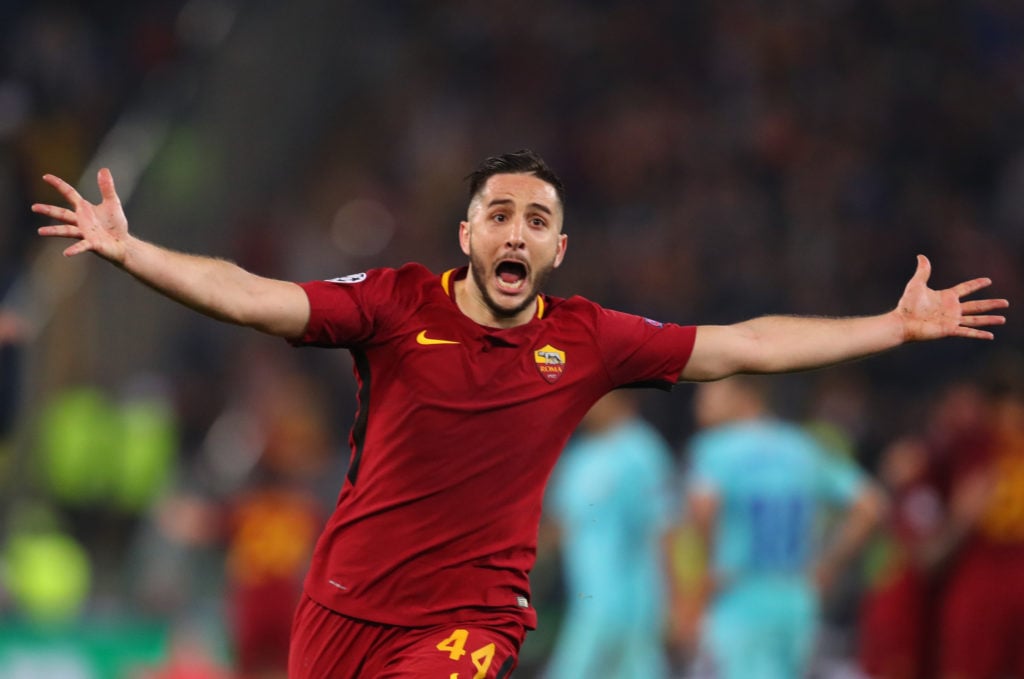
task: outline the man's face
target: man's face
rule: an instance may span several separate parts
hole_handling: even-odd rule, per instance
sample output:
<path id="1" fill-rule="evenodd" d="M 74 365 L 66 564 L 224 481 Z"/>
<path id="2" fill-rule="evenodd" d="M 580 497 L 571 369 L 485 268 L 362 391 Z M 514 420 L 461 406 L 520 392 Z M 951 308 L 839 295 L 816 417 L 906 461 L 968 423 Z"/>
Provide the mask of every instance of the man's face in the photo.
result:
<path id="1" fill-rule="evenodd" d="M 534 300 L 550 272 L 561 264 L 565 253 L 567 238 L 561 231 L 563 214 L 561 204 L 553 186 L 531 174 L 498 174 L 491 177 L 469 205 L 467 220 L 460 223 L 460 242 L 463 252 L 469 257 L 471 283 L 483 304 L 502 326 L 507 321 L 524 322 L 528 320 Z"/>

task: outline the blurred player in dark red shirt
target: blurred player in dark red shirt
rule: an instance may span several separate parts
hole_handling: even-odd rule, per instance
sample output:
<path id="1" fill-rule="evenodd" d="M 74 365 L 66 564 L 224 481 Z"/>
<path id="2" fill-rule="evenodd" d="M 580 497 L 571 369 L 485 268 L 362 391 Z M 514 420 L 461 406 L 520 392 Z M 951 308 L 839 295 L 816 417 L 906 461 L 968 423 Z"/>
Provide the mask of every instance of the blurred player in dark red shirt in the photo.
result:
<path id="1" fill-rule="evenodd" d="M 945 517 L 942 497 L 933 475 L 930 447 L 925 437 L 906 436 L 891 442 L 882 453 L 879 476 L 889 494 L 890 506 L 887 522 L 879 532 L 870 551 L 870 571 L 866 590 L 861 602 L 858 636 L 858 659 L 863 670 L 874 679 L 927 679 L 932 675 L 928 657 L 932 585 L 932 569 L 928 561 L 929 546 L 940 530 Z"/>
<path id="2" fill-rule="evenodd" d="M 280 397 L 291 402 L 272 413 L 261 459 L 245 488 L 229 500 L 226 524 L 228 598 L 231 616 L 231 630 L 241 679 L 275 679 L 286 677 L 291 614 L 302 593 L 303 578 L 313 546 L 324 522 L 321 499 L 313 492 L 314 476 L 326 469 L 327 438 L 324 426 L 315 415 L 320 409 L 305 403 L 314 391 L 298 392 L 294 386 L 285 384 Z"/>
<path id="3" fill-rule="evenodd" d="M 1016 362 L 999 366 L 998 373 L 989 386 L 984 420 L 948 441 L 942 456 L 947 476 L 949 513 L 945 551 L 946 555 L 938 635 L 940 675 L 943 679 L 998 679 L 1005 676 L 1024 677 L 1024 374 Z"/>

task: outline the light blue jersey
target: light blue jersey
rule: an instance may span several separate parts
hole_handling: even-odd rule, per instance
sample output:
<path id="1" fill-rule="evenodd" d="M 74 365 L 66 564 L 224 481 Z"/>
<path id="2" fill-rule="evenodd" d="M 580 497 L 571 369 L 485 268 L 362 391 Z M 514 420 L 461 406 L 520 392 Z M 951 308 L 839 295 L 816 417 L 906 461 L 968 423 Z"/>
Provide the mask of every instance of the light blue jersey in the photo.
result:
<path id="1" fill-rule="evenodd" d="M 671 488 L 674 473 L 670 449 L 657 432 L 642 420 L 633 420 L 601 434 L 580 436 L 567 447 L 555 471 L 546 501 L 548 514 L 561 525 L 567 598 L 566 613 L 552 658 L 548 676 L 560 679 L 631 679 L 638 677 L 657 679 L 668 676 L 668 664 L 663 643 L 667 587 L 661 539 L 674 517 Z"/>
<path id="2" fill-rule="evenodd" d="M 721 679 L 791 679 L 804 675 L 817 627 L 818 601 L 810 576 L 817 552 L 822 512 L 829 506 L 849 506 L 862 490 L 865 478 L 855 465 L 822 449 L 811 436 L 798 427 L 777 420 L 763 419 L 721 426 L 696 435 L 691 446 L 690 492 L 713 493 L 718 498 L 718 515 L 713 538 L 712 567 L 721 586 L 705 617 L 703 641 Z"/>

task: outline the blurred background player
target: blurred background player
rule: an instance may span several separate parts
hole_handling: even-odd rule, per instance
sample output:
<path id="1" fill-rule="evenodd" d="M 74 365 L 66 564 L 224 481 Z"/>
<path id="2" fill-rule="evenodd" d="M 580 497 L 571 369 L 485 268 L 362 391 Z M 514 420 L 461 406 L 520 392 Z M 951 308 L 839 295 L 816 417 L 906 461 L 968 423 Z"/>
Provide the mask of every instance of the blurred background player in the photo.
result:
<path id="1" fill-rule="evenodd" d="M 930 568 L 927 559 L 928 547 L 943 521 L 942 502 L 931 471 L 931 454 L 924 436 L 905 435 L 885 446 L 880 458 L 879 477 L 887 492 L 890 508 L 886 520 L 866 551 L 866 581 L 858 610 L 857 658 L 860 669 L 874 679 L 925 679 L 933 675 L 927 663 L 929 599 L 931 588 Z"/>
<path id="2" fill-rule="evenodd" d="M 933 559 L 942 588 L 937 637 L 939 676 L 945 679 L 998 679 L 1002 677 L 1024 677 L 1024 368 L 1018 356 L 996 362 L 982 392 L 981 408 L 972 409 L 981 414 L 943 439 L 936 453 L 948 493 L 948 515 L 936 540 Z"/>
<path id="3" fill-rule="evenodd" d="M 238 378 L 237 393 L 219 421 L 208 451 L 191 472 L 206 483 L 194 483 L 189 491 L 180 491 L 162 500 L 159 506 L 160 530 L 173 544 L 196 551 L 215 545 L 224 551 L 224 589 L 228 639 L 239 679 L 282 679 L 287 676 L 288 646 L 292 615 L 301 595 L 303 578 L 318 533 L 326 517 L 323 510 L 335 493 L 329 480 L 340 471 L 331 466 L 325 401 L 316 385 L 287 361 L 277 360 L 254 346 L 239 347 L 239 360 L 248 367 Z M 227 452 L 239 460 L 232 469 L 219 465 L 213 456 Z"/>
<path id="4" fill-rule="evenodd" d="M 639 677 L 658 679 L 670 676 L 665 648 L 666 582 L 664 540 L 673 516 L 671 496 L 673 462 L 670 448 L 656 429 L 639 416 L 634 393 L 617 389 L 600 399 L 584 418 L 577 436 L 563 454 L 554 474 L 546 502 L 547 513 L 560 529 L 566 596 L 566 610 L 548 670 L 551 679 L 628 679 Z"/>
<path id="5" fill-rule="evenodd" d="M 889 495 L 890 509 L 886 521 L 868 549 L 866 589 L 860 606 L 858 658 L 861 669 L 875 679 L 931 678 L 937 676 L 937 609 L 945 577 L 963 540 L 970 533 L 987 497 L 987 487 L 973 482 L 957 489 L 954 467 L 957 453 L 974 449 L 985 426 L 986 399 L 980 385 L 975 379 L 960 379 L 951 382 L 936 393 L 923 418 L 916 418 L 908 433 L 901 434 L 883 447 L 877 472 Z"/>
<path id="6" fill-rule="evenodd" d="M 701 629 L 701 650 L 720 679 L 791 679 L 805 675 L 811 657 L 819 616 L 819 597 L 867 538 L 883 513 L 884 497 L 853 463 L 825 452 L 803 429 L 771 417 L 761 383 L 752 377 L 734 377 L 724 381 L 699 385 L 695 401 L 697 425 L 703 430 L 691 441 L 688 486 L 688 512 L 705 550 L 704 612 Z M 845 514 L 827 548 L 819 551 L 815 543 L 823 510 L 832 505 L 845 508 Z"/>

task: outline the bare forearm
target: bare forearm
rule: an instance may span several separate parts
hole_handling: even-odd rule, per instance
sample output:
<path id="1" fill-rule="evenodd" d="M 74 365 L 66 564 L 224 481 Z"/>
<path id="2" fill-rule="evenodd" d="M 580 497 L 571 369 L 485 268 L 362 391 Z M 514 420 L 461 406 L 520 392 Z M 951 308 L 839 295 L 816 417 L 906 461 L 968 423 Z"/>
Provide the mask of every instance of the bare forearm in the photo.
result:
<path id="1" fill-rule="evenodd" d="M 830 365 L 878 353 L 899 346 L 904 340 L 902 323 L 894 312 L 874 316 L 845 318 L 770 316 L 755 319 L 739 324 L 741 331 L 749 333 L 758 349 L 751 354 L 749 365 L 744 366 L 743 372 L 760 373 L 788 372 Z"/>
<path id="2" fill-rule="evenodd" d="M 226 260 L 177 252 L 131 237 L 125 248 L 124 260 L 118 265 L 147 286 L 180 303 L 215 319 L 255 328 L 268 333 L 288 337 L 298 336 L 303 331 L 308 314 L 304 292 L 292 283 L 257 276 Z"/>
<path id="3" fill-rule="evenodd" d="M 949 503 L 949 513 L 937 531 L 925 541 L 919 555 L 924 566 L 933 569 L 943 565 L 962 545 L 971 535 L 990 503 L 995 483 L 995 479 L 990 472 L 982 470 L 973 472 L 958 481 L 954 488 Z"/>
<path id="4" fill-rule="evenodd" d="M 842 318 L 783 316 L 765 316 L 729 326 L 699 326 L 690 362 L 681 374 L 681 379 L 701 381 L 720 379 L 736 373 L 777 373 L 798 371 L 831 365 L 878 353 L 898 346 L 905 341 L 903 324 L 895 311 L 874 316 Z"/>
<path id="5" fill-rule="evenodd" d="M 961 522 L 951 521 L 942 527 L 941 531 L 924 542 L 915 553 L 918 563 L 928 571 L 934 571 L 945 565 L 953 554 L 957 552 L 971 533 L 973 526 Z"/>
<path id="6" fill-rule="evenodd" d="M 865 544 L 872 533 L 878 526 L 887 510 L 887 499 L 880 489 L 872 484 L 863 492 L 840 525 L 832 541 L 823 552 L 819 560 L 819 573 L 837 574 Z"/>

